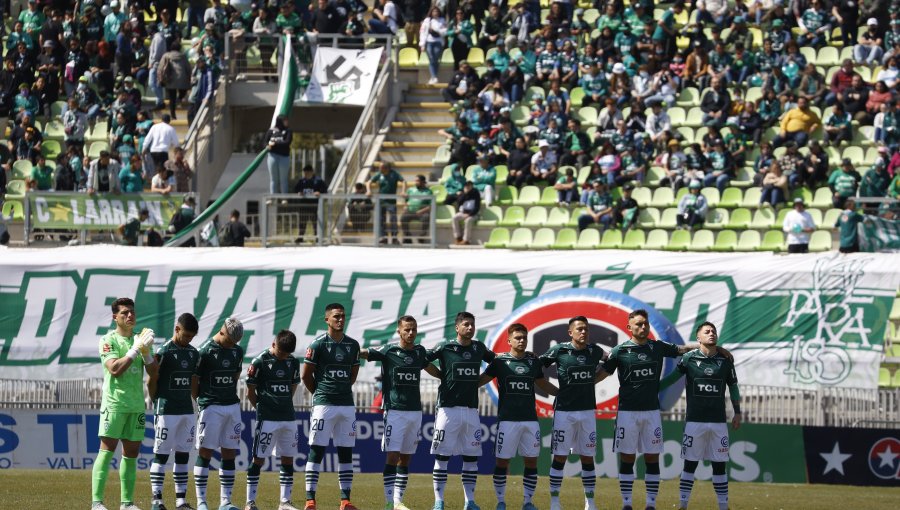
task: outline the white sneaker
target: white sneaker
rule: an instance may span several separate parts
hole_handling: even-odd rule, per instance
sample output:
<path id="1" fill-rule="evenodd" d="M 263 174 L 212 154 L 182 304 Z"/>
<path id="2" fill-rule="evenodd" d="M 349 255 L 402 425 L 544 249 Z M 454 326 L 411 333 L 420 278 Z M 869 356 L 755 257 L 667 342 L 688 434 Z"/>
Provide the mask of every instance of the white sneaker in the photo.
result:
<path id="1" fill-rule="evenodd" d="M 289 501 L 282 501 L 279 505 L 278 510 L 299 510 L 299 509 L 292 505 L 293 504 Z"/>
<path id="2" fill-rule="evenodd" d="M 91 510 L 108 510 L 102 502 L 94 502 L 96 503 L 92 503 L 92 505 Z"/>
<path id="3" fill-rule="evenodd" d="M 438 83 L 438 79 L 435 77 L 433 77 L 429 79 L 428 83 L 429 85 L 433 85 Z"/>
<path id="4" fill-rule="evenodd" d="M 130 504 L 124 504 L 120 505 L 120 510 L 139 510 L 141 509 L 134 504 L 132 503 Z"/>
<path id="5" fill-rule="evenodd" d="M 550 506 L 550 510 L 561 510 L 561 506 L 560 503 L 559 498 L 551 498 Z"/>
<path id="6" fill-rule="evenodd" d="M 584 510 L 596 510 L 594 499 L 586 499 L 585 502 Z"/>

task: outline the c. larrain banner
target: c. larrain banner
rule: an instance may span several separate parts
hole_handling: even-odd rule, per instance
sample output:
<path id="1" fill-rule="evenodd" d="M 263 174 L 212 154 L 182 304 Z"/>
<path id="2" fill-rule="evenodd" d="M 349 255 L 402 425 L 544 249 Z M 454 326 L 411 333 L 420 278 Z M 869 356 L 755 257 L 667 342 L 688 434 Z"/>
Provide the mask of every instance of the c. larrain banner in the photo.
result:
<path id="1" fill-rule="evenodd" d="M 319 47 L 316 51 L 310 82 L 303 96 L 302 101 L 318 103 L 332 103 L 364 106 L 367 102 L 378 70 L 383 48 L 360 50 L 354 50 Z"/>
<path id="2" fill-rule="evenodd" d="M 609 347 L 628 338 L 622 321 L 626 310 L 644 306 L 655 308 L 653 335 L 693 342 L 695 326 L 707 319 L 719 326 L 721 340 L 735 354 L 740 382 L 747 384 L 801 388 L 836 386 L 876 389 L 888 316 L 900 278 L 896 256 L 888 254 L 811 254 L 807 255 L 667 253 L 611 250 L 572 253 L 453 250 L 428 251 L 343 247 L 280 249 L 149 249 L 103 246 L 46 250 L 8 250 L 0 266 L 0 370 L 4 378 L 45 379 L 99 377 L 98 342 L 113 323 L 109 303 L 119 295 L 136 298 L 139 327 L 154 328 L 161 343 L 172 331 L 177 315 L 191 311 L 200 320 L 199 340 L 213 335 L 228 316 L 236 316 L 246 324 L 243 344 L 249 359 L 270 345 L 276 332 L 285 327 L 297 334 L 299 353 L 325 328 L 324 309 L 329 302 L 341 302 L 348 311 L 347 334 L 369 347 L 396 339 L 396 318 L 406 313 L 418 317 L 420 342 L 428 348 L 454 335 L 453 323 L 456 312 L 466 309 L 476 315 L 477 336 L 498 350 L 506 349 L 498 340 L 503 325 L 535 306 L 535 314 L 527 319 L 533 328 L 532 347 L 539 351 L 567 338 L 558 326 L 574 315 L 586 314 L 597 328 L 593 340 Z M 551 303 L 542 304 L 552 291 L 597 288 L 602 294 L 553 295 Z M 363 366 L 360 381 L 372 381 L 380 369 L 374 364 Z"/>
<path id="3" fill-rule="evenodd" d="M 150 217 L 144 223 L 145 227 L 164 227 L 168 225 L 171 218 L 181 206 L 184 194 L 136 193 L 99 193 L 95 194 L 56 192 L 29 192 L 27 196 L 30 208 L 32 228 L 63 229 L 103 230 L 114 229 L 123 224 L 132 217 L 137 218 L 141 209 L 147 209 Z"/>

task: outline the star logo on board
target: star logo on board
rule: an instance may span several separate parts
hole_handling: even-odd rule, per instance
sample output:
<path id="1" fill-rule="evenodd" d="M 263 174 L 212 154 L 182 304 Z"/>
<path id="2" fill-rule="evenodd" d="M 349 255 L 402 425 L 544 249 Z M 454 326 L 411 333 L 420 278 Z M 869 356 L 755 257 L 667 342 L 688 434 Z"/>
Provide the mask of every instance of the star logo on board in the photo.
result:
<path id="1" fill-rule="evenodd" d="M 70 218 L 71 208 L 64 206 L 60 204 L 57 204 L 52 207 L 49 210 L 53 217 L 53 221 L 59 221 L 68 222 Z"/>
<path id="2" fill-rule="evenodd" d="M 832 471 L 836 471 L 842 475 L 844 475 L 844 464 L 852 455 L 848 453 L 843 453 L 840 451 L 839 442 L 835 442 L 834 446 L 831 452 L 827 453 L 820 453 L 819 455 L 827 462 L 822 475 L 825 475 Z"/>
<path id="3" fill-rule="evenodd" d="M 900 440 L 893 437 L 886 437 L 877 441 L 872 447 L 869 453 L 868 458 L 869 467 L 873 474 L 879 478 L 888 480 L 900 478 Z"/>

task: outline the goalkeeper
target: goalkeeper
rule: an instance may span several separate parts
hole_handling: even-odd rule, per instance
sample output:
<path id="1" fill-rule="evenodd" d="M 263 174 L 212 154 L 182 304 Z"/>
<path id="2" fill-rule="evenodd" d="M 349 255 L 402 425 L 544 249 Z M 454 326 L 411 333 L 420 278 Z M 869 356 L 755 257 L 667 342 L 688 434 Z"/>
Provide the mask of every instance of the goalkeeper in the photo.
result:
<path id="1" fill-rule="evenodd" d="M 145 435 L 145 404 L 144 399 L 142 365 L 152 377 L 158 370 L 158 365 L 151 353 L 154 337 L 153 330 L 145 329 L 135 336 L 136 313 L 134 301 L 129 298 L 118 298 L 112 303 L 111 307 L 116 328 L 105 335 L 100 342 L 100 358 L 104 368 L 104 380 L 99 431 L 100 449 L 93 465 L 92 486 L 92 510 L 106 510 L 103 501 L 110 463 L 119 441 L 123 443 L 123 453 L 119 468 L 119 475 L 121 483 L 121 510 L 137 510 L 133 497 L 136 475 L 136 465 L 141 442 Z"/>

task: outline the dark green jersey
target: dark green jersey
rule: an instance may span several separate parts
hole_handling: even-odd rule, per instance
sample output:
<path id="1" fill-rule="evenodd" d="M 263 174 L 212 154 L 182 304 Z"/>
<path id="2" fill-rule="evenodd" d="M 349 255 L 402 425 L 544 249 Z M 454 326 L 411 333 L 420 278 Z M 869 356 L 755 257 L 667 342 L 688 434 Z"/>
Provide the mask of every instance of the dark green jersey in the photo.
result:
<path id="1" fill-rule="evenodd" d="M 337 342 L 331 338 L 326 333 L 316 338 L 306 351 L 305 362 L 315 365 L 314 377 L 316 384 L 313 400 L 313 405 L 353 406 L 354 402 L 352 390 L 352 371 L 354 367 L 359 365 L 359 356 L 360 346 L 357 341 L 345 335 L 341 341 Z"/>
<path id="2" fill-rule="evenodd" d="M 199 377 L 199 389 L 198 404 L 201 410 L 211 405 L 232 405 L 240 402 L 237 392 L 237 384 L 242 368 L 244 349 L 238 344 L 228 350 L 211 339 L 202 344 L 199 350 L 200 357 L 193 374 Z"/>
<path id="3" fill-rule="evenodd" d="M 455 339 L 442 342 L 427 353 L 428 361 L 438 361 L 438 365 L 441 371 L 441 382 L 438 393 L 438 407 L 462 407 L 477 408 L 478 400 L 478 383 L 480 376 L 482 361 L 489 363 L 495 359 L 496 355 L 481 342 L 473 339 L 470 345 L 464 346 Z"/>
<path id="4" fill-rule="evenodd" d="M 559 387 L 559 391 L 554 403 L 554 410 L 559 411 L 573 411 L 592 410 L 596 409 L 596 396 L 594 388 L 594 382 L 597 370 L 603 360 L 604 351 L 599 345 L 589 344 L 582 349 L 577 349 L 571 341 L 555 345 L 539 358 L 544 366 L 556 365 L 556 370 Z"/>
<path id="5" fill-rule="evenodd" d="M 257 402 L 256 407 L 258 419 L 268 421 L 293 421 L 295 418 L 292 387 L 300 383 L 300 362 L 292 354 L 282 360 L 277 358 L 267 348 L 251 361 L 248 371 L 247 386 L 252 385 L 256 387 Z"/>
<path id="6" fill-rule="evenodd" d="M 543 367 L 540 361 L 532 355 L 526 355 L 522 358 L 517 358 L 508 353 L 498 355 L 488 366 L 484 373 L 489 376 L 497 379 L 499 394 L 498 402 L 499 406 L 498 417 L 499 421 L 537 421 L 534 384 L 536 379 L 543 379 Z"/>
<path id="7" fill-rule="evenodd" d="M 719 353 L 709 357 L 697 349 L 684 354 L 680 359 L 677 368 L 681 373 L 686 375 L 687 421 L 724 423 L 726 419 L 725 404 L 725 385 L 729 387 L 731 400 L 740 400 L 738 385 L 734 364 Z"/>
<path id="8" fill-rule="evenodd" d="M 383 404 L 385 410 L 422 411 L 420 392 L 421 371 L 428 365 L 427 351 L 422 345 L 415 345 L 411 350 L 407 350 L 396 344 L 388 344 L 369 349 L 368 360 L 381 363 Z"/>
<path id="9" fill-rule="evenodd" d="M 159 373 L 155 403 L 156 415 L 173 415 L 194 414 L 191 393 L 191 379 L 199 358 L 199 351 L 190 344 L 184 347 L 178 346 L 173 340 L 169 340 L 158 349 L 155 356 L 159 365 Z"/>
<path id="10" fill-rule="evenodd" d="M 638 345 L 631 340 L 627 341 L 614 347 L 602 368 L 611 375 L 618 369 L 618 378 L 620 383 L 618 409 L 626 411 L 635 411 L 658 410 L 659 406 L 660 377 L 665 357 L 673 358 L 679 356 L 678 346 L 666 342 L 651 340 L 643 345 Z"/>

